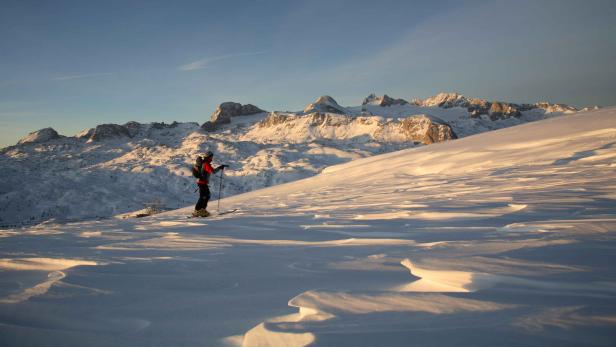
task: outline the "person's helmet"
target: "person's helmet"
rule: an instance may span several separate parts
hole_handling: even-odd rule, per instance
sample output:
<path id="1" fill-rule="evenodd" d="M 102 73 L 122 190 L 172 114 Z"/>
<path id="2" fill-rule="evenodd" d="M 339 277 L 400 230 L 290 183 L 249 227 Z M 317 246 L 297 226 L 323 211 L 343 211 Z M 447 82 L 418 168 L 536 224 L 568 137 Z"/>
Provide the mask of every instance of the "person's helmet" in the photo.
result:
<path id="1" fill-rule="evenodd" d="M 206 151 L 204 154 L 204 158 L 208 158 L 213 157 L 214 153 L 213 155 L 213 152 L 209 151 Z"/>

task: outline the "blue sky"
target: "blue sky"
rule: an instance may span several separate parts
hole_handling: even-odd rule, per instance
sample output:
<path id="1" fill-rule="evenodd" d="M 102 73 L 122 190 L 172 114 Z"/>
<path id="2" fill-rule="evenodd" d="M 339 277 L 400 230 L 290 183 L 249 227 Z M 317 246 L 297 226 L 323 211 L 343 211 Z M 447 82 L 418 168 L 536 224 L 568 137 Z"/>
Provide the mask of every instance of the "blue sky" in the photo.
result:
<path id="1" fill-rule="evenodd" d="M 0 13 L 0 146 L 11 145 L 28 132 L 51 126 L 66 136 L 101 123 L 124 123 L 128 121 L 206 121 L 219 103 L 229 101 L 254 104 L 268 110 L 298 110 L 321 95 L 328 94 L 344 105 L 359 105 L 363 97 L 372 92 L 404 98 L 425 97 L 441 91 L 457 91 L 469 96 L 517 102 L 551 101 L 579 106 L 616 104 L 616 2 L 612 1 L 319 1 L 3 1 Z"/>

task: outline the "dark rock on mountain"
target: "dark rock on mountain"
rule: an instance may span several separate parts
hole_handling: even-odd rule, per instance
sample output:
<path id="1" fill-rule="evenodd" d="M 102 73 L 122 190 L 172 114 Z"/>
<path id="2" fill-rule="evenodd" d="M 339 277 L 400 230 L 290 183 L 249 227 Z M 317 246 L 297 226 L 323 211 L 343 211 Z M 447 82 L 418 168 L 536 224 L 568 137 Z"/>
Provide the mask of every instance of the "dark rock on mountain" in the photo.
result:
<path id="1" fill-rule="evenodd" d="M 520 111 L 513 105 L 511 104 L 499 102 L 493 102 L 488 113 L 491 120 L 505 119 L 513 117 L 520 117 L 521 115 Z"/>
<path id="2" fill-rule="evenodd" d="M 130 137 L 133 137 L 140 133 L 143 129 L 143 124 L 139 123 L 135 121 L 130 121 L 121 126 L 127 129 L 128 132 Z"/>
<path id="3" fill-rule="evenodd" d="M 216 130 L 216 124 L 210 121 L 206 121 L 201 125 L 201 129 L 205 130 L 203 131 L 211 132 Z"/>
<path id="4" fill-rule="evenodd" d="M 114 138 L 119 138 L 123 137 L 130 138 L 131 134 L 127 128 L 123 126 L 115 124 L 102 124 L 93 129 L 89 137 L 89 141 L 97 141 Z"/>
<path id="5" fill-rule="evenodd" d="M 488 114 L 489 111 L 491 106 L 491 103 L 483 99 L 476 99 L 472 98 L 474 99 L 469 99 L 468 105 L 466 107 L 471 117 L 475 118 L 478 117 L 483 114 Z"/>

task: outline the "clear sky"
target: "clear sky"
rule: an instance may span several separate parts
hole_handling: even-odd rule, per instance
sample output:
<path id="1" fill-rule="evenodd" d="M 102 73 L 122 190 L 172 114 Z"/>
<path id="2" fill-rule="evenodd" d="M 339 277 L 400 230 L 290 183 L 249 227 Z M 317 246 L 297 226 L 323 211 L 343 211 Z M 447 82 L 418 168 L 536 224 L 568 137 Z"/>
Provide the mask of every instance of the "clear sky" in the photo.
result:
<path id="1" fill-rule="evenodd" d="M 616 105 L 616 1 L 521 0 L 511 1 L 320 1 L 231 1 L 54 1 L 2 0 L 0 8 L 0 147 L 13 144 L 28 132 L 51 126 L 65 136 L 102 123 L 124 123 L 128 121 L 206 121 L 219 103 L 229 101 L 254 104 L 268 110 L 299 110 L 322 94 L 328 94 L 344 105 L 357 105 L 371 92 L 405 98 L 426 97 L 441 91 L 456 91 L 469 96 L 516 102 L 534 102 L 544 100 L 578 106 L 599 105 Z"/>

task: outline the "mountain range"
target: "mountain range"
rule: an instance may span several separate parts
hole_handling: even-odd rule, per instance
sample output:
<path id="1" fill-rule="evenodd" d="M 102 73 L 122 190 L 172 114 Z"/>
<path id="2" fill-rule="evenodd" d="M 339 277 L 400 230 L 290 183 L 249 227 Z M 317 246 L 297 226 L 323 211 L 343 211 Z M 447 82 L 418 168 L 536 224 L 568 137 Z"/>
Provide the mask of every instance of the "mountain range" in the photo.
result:
<path id="1" fill-rule="evenodd" d="M 407 100 L 371 94 L 358 106 L 340 106 L 331 96 L 322 96 L 298 112 L 266 111 L 254 105 L 231 102 L 222 103 L 205 123 L 148 123 L 102 124 L 72 136 L 63 136 L 50 127 L 26 135 L 15 145 L 0 149 L 0 173 L 3 179 L 0 185 L 0 224 L 32 224 L 51 219 L 64 220 L 103 218 L 141 209 L 148 204 L 156 204 L 165 208 L 178 208 L 195 202 L 194 181 L 189 170 L 197 155 L 209 149 L 215 153 L 214 164 L 230 164 L 223 179 L 222 196 L 228 196 L 312 176 L 330 166 L 369 156 L 455 139 L 524 123 L 579 112 L 575 107 L 551 103 L 519 104 L 470 98 L 457 93 L 441 93 L 430 98 Z M 215 199 L 219 197 L 220 177 L 215 177 L 211 183 Z M 255 204 L 268 204 L 268 201 L 255 201 Z"/>

